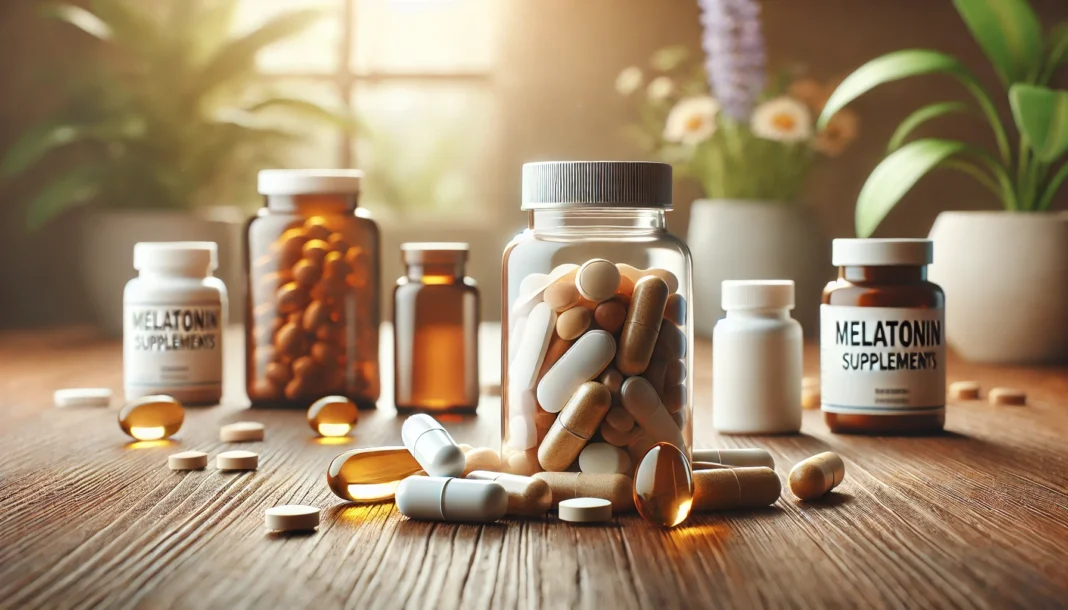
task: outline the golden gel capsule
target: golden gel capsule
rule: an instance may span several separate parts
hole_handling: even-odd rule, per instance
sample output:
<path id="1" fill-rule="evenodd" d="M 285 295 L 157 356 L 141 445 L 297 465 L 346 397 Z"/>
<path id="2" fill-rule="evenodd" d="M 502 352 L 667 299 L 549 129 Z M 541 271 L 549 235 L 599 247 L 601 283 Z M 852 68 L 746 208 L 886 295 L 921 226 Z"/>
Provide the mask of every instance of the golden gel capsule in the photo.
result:
<path id="1" fill-rule="evenodd" d="M 401 446 L 354 449 L 341 453 L 332 460 L 328 468 L 327 477 L 328 486 L 338 496 L 346 500 L 363 503 L 387 501 L 393 499 L 400 481 L 407 477 L 421 472 L 422 468 L 407 449 Z"/>
<path id="2" fill-rule="evenodd" d="M 794 466 L 789 475 L 789 486 L 794 495 L 802 500 L 812 500 L 820 497 L 829 492 L 843 481 L 845 473 L 845 466 L 841 458 L 833 452 L 825 452 L 806 459 Z"/>
<path id="3" fill-rule="evenodd" d="M 766 467 L 739 467 L 693 471 L 694 486 L 693 511 L 726 510 L 761 507 L 771 505 L 778 499 L 781 492 L 781 483 L 775 471 Z"/>
<path id="4" fill-rule="evenodd" d="M 307 420 L 311 428 L 318 434 L 324 437 L 338 437 L 347 435 L 355 425 L 359 416 L 358 408 L 352 400 L 343 396 L 327 396 L 316 401 L 310 406 L 307 412 Z"/>
<path id="5" fill-rule="evenodd" d="M 670 443 L 657 443 L 645 454 L 635 471 L 633 482 L 633 499 L 638 512 L 647 521 L 661 527 L 674 527 L 685 521 L 691 510 L 694 492 L 694 484 L 689 462 L 684 453 Z"/>
<path id="6" fill-rule="evenodd" d="M 154 395 L 144 397 L 125 404 L 118 412 L 118 423 L 124 432 L 135 439 L 143 441 L 164 439 L 174 435 L 181 427 L 184 420 L 184 409 L 179 401 L 169 395 Z"/>

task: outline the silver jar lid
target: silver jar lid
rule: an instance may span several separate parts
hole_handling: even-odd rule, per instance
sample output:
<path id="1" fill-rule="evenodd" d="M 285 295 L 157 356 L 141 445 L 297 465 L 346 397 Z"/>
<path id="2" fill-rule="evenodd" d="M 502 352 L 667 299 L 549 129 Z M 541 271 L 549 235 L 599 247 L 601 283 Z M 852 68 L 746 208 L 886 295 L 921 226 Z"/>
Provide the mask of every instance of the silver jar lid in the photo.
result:
<path id="1" fill-rule="evenodd" d="M 647 208 L 672 209 L 672 169 L 669 164 L 652 162 L 592 161 L 555 161 L 524 164 L 522 182 L 522 210 L 559 209 L 581 207 Z"/>

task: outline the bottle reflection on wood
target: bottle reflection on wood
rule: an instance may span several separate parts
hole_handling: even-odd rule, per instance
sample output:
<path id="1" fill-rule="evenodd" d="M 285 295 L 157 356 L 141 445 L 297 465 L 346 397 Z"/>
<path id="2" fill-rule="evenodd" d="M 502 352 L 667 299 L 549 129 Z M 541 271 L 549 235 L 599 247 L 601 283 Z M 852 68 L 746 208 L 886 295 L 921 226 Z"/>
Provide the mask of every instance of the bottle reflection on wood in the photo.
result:
<path id="1" fill-rule="evenodd" d="M 469 245 L 461 243 L 407 243 L 400 246 L 407 274 L 398 280 L 394 293 L 394 317 L 395 403 L 398 411 L 453 412 L 473 413 L 477 407 L 479 394 L 477 333 L 479 320 L 479 294 L 474 280 L 464 276 Z"/>

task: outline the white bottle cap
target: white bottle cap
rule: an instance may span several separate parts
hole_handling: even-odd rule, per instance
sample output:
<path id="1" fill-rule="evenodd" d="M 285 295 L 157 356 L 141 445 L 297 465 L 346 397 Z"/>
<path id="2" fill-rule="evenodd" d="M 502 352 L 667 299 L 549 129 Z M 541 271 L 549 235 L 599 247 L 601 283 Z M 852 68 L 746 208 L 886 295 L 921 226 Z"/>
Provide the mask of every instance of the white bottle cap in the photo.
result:
<path id="1" fill-rule="evenodd" d="M 836 266 L 887 266 L 900 265 L 921 266 L 931 264 L 933 259 L 933 241 L 926 239 L 882 239 L 841 238 L 833 240 L 832 253 L 832 264 Z"/>
<path id="2" fill-rule="evenodd" d="M 795 305 L 795 288 L 793 280 L 723 280 L 721 290 L 721 305 L 724 310 L 759 309 L 793 309 Z"/>
<path id="3" fill-rule="evenodd" d="M 363 171 L 357 170 L 305 169 L 307 170 L 261 170 L 258 175 L 258 190 L 260 194 L 268 196 L 292 196 L 308 194 L 359 194 Z"/>
<path id="4" fill-rule="evenodd" d="M 185 271 L 205 274 L 217 268 L 217 244 L 213 242 L 139 242 L 134 245 L 133 265 L 136 270 L 166 271 L 177 272 Z"/>

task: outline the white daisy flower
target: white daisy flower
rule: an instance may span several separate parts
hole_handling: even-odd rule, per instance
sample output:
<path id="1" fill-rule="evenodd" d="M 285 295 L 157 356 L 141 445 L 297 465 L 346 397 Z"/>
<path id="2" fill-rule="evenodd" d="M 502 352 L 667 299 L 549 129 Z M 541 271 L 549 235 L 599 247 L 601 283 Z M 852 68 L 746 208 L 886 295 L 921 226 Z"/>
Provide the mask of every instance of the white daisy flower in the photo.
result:
<path id="1" fill-rule="evenodd" d="M 647 87 L 646 93 L 649 100 L 655 102 L 659 102 L 668 98 L 674 91 L 675 87 L 673 82 L 668 76 L 659 76 L 652 80 Z"/>
<path id="2" fill-rule="evenodd" d="M 641 69 L 635 66 L 631 66 L 621 71 L 616 80 L 615 86 L 618 93 L 624 96 L 628 96 L 636 91 L 642 86 L 643 76 Z"/>
<path id="3" fill-rule="evenodd" d="M 812 136 L 812 121 L 810 113 L 804 104 L 792 98 L 783 96 L 765 102 L 756 107 L 751 118 L 751 128 L 754 134 L 765 139 L 786 142 L 796 142 L 806 140 Z"/>
<path id="4" fill-rule="evenodd" d="M 712 136 L 716 128 L 716 116 L 720 108 L 718 102 L 709 96 L 696 96 L 681 99 L 672 109 L 667 117 L 663 136 L 665 140 L 689 145 L 696 145 L 706 140 Z"/>

